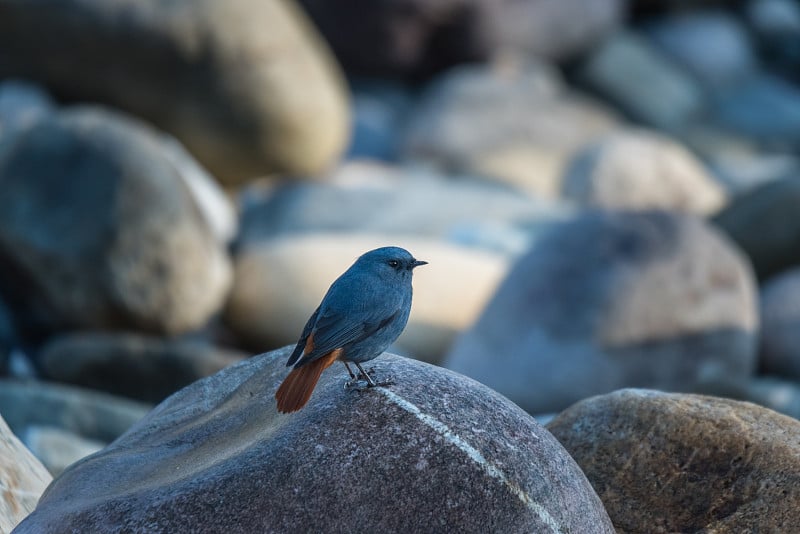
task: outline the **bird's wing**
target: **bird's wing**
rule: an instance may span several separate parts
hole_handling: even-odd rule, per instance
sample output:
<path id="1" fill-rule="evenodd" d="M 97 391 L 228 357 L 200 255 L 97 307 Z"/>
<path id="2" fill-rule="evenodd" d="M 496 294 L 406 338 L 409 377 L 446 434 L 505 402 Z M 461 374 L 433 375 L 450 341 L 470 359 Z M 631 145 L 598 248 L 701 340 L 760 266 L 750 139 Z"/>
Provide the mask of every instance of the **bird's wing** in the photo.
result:
<path id="1" fill-rule="evenodd" d="M 304 354 L 308 341 L 310 335 L 317 320 L 320 309 L 319 305 L 307 322 L 292 354 L 287 362 L 286 367 L 291 366 L 297 362 L 300 357 Z"/>
<path id="2" fill-rule="evenodd" d="M 378 314 L 370 310 L 359 313 L 348 312 L 345 316 L 336 310 L 326 310 L 318 316 L 301 352 L 304 353 L 296 364 L 302 366 L 346 345 L 358 342 L 369 337 L 396 318 L 401 311 L 399 307 L 387 313 Z"/>

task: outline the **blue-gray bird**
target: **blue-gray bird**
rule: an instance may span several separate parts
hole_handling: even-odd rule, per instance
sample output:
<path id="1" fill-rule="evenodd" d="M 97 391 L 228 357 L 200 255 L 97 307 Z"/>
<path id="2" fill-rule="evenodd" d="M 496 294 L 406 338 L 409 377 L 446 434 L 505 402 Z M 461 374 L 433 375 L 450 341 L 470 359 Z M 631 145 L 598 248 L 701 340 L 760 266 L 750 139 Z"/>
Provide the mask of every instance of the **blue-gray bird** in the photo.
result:
<path id="1" fill-rule="evenodd" d="M 337 360 L 344 362 L 351 379 L 364 378 L 371 388 L 377 384 L 360 365 L 379 356 L 396 340 L 407 324 L 412 302 L 412 273 L 415 268 L 428 263 L 415 259 L 407 250 L 397 247 L 383 247 L 365 253 L 331 285 L 319 306 L 309 319 L 287 364 L 294 367 L 277 390 L 276 395 L 278 411 L 285 413 L 297 411 L 307 403 L 323 371 Z M 352 371 L 348 363 L 354 363 L 361 374 L 357 377 Z"/>

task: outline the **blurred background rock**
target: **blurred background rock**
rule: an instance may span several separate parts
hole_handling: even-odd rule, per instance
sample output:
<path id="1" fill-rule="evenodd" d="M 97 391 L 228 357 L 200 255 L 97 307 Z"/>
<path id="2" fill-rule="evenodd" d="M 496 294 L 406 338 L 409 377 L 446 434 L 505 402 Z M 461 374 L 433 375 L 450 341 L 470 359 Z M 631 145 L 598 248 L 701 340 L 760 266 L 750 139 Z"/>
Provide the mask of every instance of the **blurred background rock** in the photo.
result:
<path id="1" fill-rule="evenodd" d="M 673 0 L 372 0 L 362 1 L 66 0 L 58 3 L 0 0 L 0 371 L 0 414 L 52 472 L 111 441 L 158 400 L 235 361 L 294 342 L 327 287 L 359 254 L 378 245 L 400 245 L 431 264 L 415 276 L 415 301 L 408 327 L 394 351 L 465 373 L 507 396 L 531 414 L 555 413 L 588 396 L 628 386 L 724 395 L 800 417 L 800 291 L 800 5 L 793 0 L 689 1 Z"/>

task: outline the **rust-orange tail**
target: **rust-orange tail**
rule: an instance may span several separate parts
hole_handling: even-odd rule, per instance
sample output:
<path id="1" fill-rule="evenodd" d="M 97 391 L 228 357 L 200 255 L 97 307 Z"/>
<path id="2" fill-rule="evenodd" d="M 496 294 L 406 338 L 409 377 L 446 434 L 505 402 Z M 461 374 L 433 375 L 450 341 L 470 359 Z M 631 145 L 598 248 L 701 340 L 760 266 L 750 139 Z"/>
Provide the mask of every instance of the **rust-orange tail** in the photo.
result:
<path id="1" fill-rule="evenodd" d="M 284 380 L 275 394 L 278 411 L 282 413 L 289 413 L 301 409 L 308 401 L 323 371 L 335 362 L 341 351 L 337 349 L 301 367 L 293 369 Z"/>

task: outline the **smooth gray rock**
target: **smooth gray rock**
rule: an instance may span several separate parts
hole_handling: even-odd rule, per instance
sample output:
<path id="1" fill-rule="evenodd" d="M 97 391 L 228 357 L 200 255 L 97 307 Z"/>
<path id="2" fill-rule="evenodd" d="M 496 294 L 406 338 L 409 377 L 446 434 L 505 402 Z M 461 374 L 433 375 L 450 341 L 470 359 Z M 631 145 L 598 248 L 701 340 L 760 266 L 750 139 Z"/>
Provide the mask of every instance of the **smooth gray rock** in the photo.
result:
<path id="1" fill-rule="evenodd" d="M 123 115 L 95 107 L 78 107 L 49 115 L 16 137 L 12 146 L 0 155 L 0 267 L 0 289 L 17 319 L 20 336 L 35 343 L 53 332 L 69 329 L 125 329 L 176 334 L 201 327 L 222 305 L 231 281 L 231 266 L 221 228 L 210 221 L 183 178 L 188 166 L 176 165 L 179 155 L 162 144 L 172 142 L 146 125 Z"/>
<path id="2" fill-rule="evenodd" d="M 577 77 L 582 84 L 603 95 L 636 120 L 660 129 L 673 130 L 681 128 L 702 114 L 705 106 L 704 96 L 698 82 L 677 66 L 643 37 L 630 31 L 619 31 L 594 49 L 578 68 Z"/>
<path id="3" fill-rule="evenodd" d="M 561 413 L 547 426 L 579 463 L 602 499 L 619 533 L 666 532 L 714 532 L 723 533 L 764 532 L 794 532 L 800 522 L 800 421 L 749 403 L 714 397 L 628 389 L 584 400 Z"/>
<path id="4" fill-rule="evenodd" d="M 112 441 L 118 437 L 149 411 L 151 405 L 75 387 L 36 381 L 23 381 L 4 379 L 0 381 L 0 412 L 14 432 L 21 437 L 25 437 L 30 426 L 59 428 L 87 439 L 107 443 Z"/>
<path id="5" fill-rule="evenodd" d="M 572 211 L 566 203 L 532 199 L 515 189 L 489 181 L 462 176 L 452 176 L 422 168 L 382 164 L 366 161 L 351 161 L 341 165 L 330 173 L 325 183 L 284 183 L 271 187 L 262 194 L 245 191 L 237 249 L 255 245 L 266 240 L 316 232 L 347 233 L 379 233 L 401 236 L 420 236 L 441 239 L 446 242 L 511 256 L 521 254 L 529 245 L 533 227 L 541 227 L 567 217 Z"/>
<path id="6" fill-rule="evenodd" d="M 389 161 L 397 160 L 400 139 L 400 135 L 413 104 L 414 94 L 411 88 L 399 83 L 376 79 L 358 79 L 351 81 L 352 99 L 352 132 L 349 146 L 345 154 L 346 159 L 362 158 Z"/>
<path id="7" fill-rule="evenodd" d="M 645 33 L 661 51 L 703 83 L 704 87 L 712 90 L 737 83 L 750 75 L 758 69 L 758 62 L 746 28 L 733 14 L 722 10 L 711 10 L 707 9 L 680 13 L 670 16 L 658 18 L 645 26 Z"/>
<path id="8" fill-rule="evenodd" d="M 757 404 L 796 419 L 800 419 L 800 380 L 789 380 L 776 376 L 765 375 L 756 377 L 748 381 L 739 389 L 727 396 Z"/>
<path id="9" fill-rule="evenodd" d="M 149 402 L 159 402 L 171 394 L 197 380 L 214 373 L 245 358 L 247 354 L 235 350 L 219 348 L 204 342 L 189 340 L 173 340 L 133 334 L 94 332 L 82 332 L 53 337 L 36 356 L 37 367 L 45 378 Z"/>
<path id="10" fill-rule="evenodd" d="M 72 432 L 55 427 L 49 426 L 32 425 L 27 427 L 22 438 L 24 442 L 53 476 L 57 476 L 73 463 L 102 449 L 108 442 L 89 439 L 76 435 Z"/>
<path id="11" fill-rule="evenodd" d="M 800 269 L 794 268 L 766 281 L 762 287 L 760 301 L 761 332 L 760 339 L 760 364 L 763 372 L 791 379 L 800 380 Z"/>
<path id="12" fill-rule="evenodd" d="M 786 178 L 771 181 L 745 192 L 732 199 L 726 208 L 713 217 L 713 221 L 730 236 L 735 243 L 746 253 L 759 279 L 763 280 L 800 264 L 800 219 L 796 216 L 800 199 L 800 173 Z"/>
<path id="13" fill-rule="evenodd" d="M 308 405 L 294 415 L 277 415 L 273 394 L 286 372 L 284 364 L 291 346 L 232 366 L 173 395 L 109 447 L 67 469 L 48 489 L 34 512 L 16 529 L 15 534 L 80 531 L 215 532 L 411 532 L 445 530 L 464 532 L 615 532 L 599 501 L 578 467 L 544 428 L 502 396 L 460 375 L 394 355 L 384 355 L 373 362 L 377 377 L 393 376 L 395 385 L 358 392 L 343 388 L 347 375 L 339 364 L 325 372 Z"/>
<path id="14" fill-rule="evenodd" d="M 13 134 L 26 128 L 55 109 L 55 105 L 44 89 L 35 84 L 22 80 L 9 79 L 0 81 L 0 147 L 11 138 Z"/>
<path id="15" fill-rule="evenodd" d="M 515 264 L 473 327 L 459 337 L 444 360 L 444 367 L 466 374 L 502 393 L 531 413 L 555 412 L 584 397 L 630 386 L 701 392 L 718 384 L 746 380 L 756 368 L 756 299 L 754 281 L 746 260 L 728 240 L 701 220 L 691 216 L 657 212 L 588 212 L 551 229 Z"/>
<path id="16" fill-rule="evenodd" d="M 727 128 L 753 139 L 765 148 L 797 151 L 800 146 L 800 87 L 774 75 L 766 74 L 757 74 L 717 92 L 712 102 L 715 121 Z"/>
<path id="17" fill-rule="evenodd" d="M 72 101 L 100 102 L 142 117 L 178 138 L 217 178 L 232 186 L 262 175 L 277 172 L 314 174 L 324 169 L 340 156 L 348 137 L 348 104 L 341 76 L 322 40 L 299 8 L 290 0 L 263 1 L 259 0 L 126 0 L 111 2 L 103 0 L 64 0 L 56 3 L 1 0 L 0 9 L 0 78 L 14 76 L 42 82 L 56 95 Z"/>

